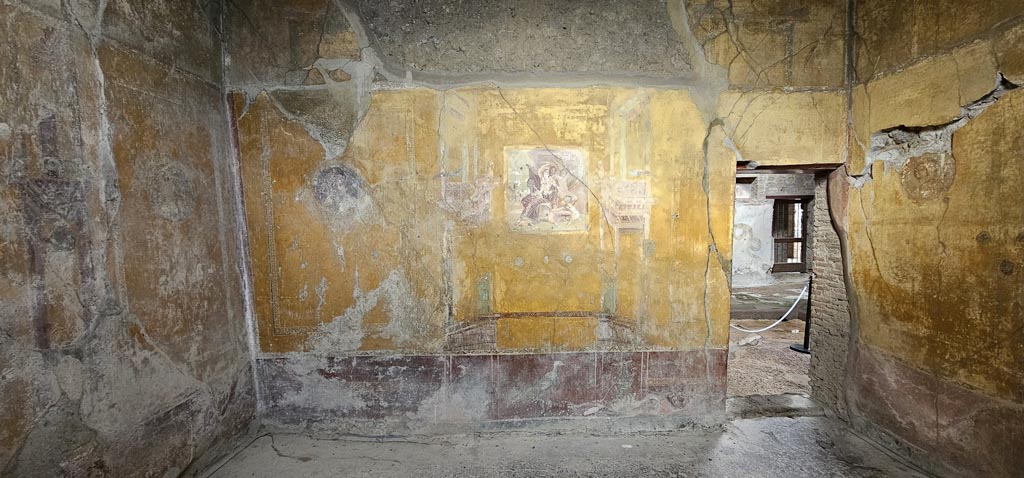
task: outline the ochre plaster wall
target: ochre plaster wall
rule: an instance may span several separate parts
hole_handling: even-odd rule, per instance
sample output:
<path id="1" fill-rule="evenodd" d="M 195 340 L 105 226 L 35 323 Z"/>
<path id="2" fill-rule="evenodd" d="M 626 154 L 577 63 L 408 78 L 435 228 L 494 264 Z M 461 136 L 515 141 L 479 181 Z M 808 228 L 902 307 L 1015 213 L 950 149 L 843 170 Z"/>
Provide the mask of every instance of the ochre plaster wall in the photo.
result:
<path id="1" fill-rule="evenodd" d="M 259 95 L 238 122 L 256 281 L 256 297 L 262 349 L 267 352 L 318 351 L 335 353 L 357 351 L 437 352 L 444 349 L 446 328 L 497 315 L 497 351 L 583 350 L 597 346 L 597 316 L 612 316 L 637 332 L 626 349 L 687 349 L 724 346 L 726 334 L 720 323 L 727 314 L 728 286 L 719 261 L 729 261 L 728 241 L 723 241 L 708 273 L 709 223 L 716 237 L 730 232 L 732 164 L 705 165 L 702 119 L 685 91 L 608 88 L 566 89 L 521 89 L 469 88 L 441 92 L 425 89 L 377 91 L 344 157 L 324 160 L 323 150 L 304 130 L 281 116 L 265 95 Z M 507 214 L 507 148 L 545 148 L 586 150 L 586 229 L 577 231 L 541 233 L 515 230 L 516 216 Z M 617 229 L 614 187 L 623 180 L 637 182 L 648 191 L 649 223 L 640 222 L 636 230 Z M 357 197 L 340 212 L 316 197 L 319 172 L 340 166 L 351 172 Z M 629 132 L 615 122 L 616 106 L 628 103 L 644 120 L 646 131 Z M 710 206 L 701 183 L 709 175 Z M 708 330 L 705 314 L 720 325 Z"/>
<path id="2" fill-rule="evenodd" d="M 242 93 L 234 95 L 248 222 L 261 350 L 268 359 L 296 352 L 332 357 L 400 354 L 424 358 L 464 354 L 583 352 L 692 351 L 685 360 L 698 362 L 667 383 L 694 380 L 716 392 L 700 392 L 700 402 L 720 403 L 727 331 L 733 164 L 728 154 L 711 161 L 704 155 L 704 122 L 686 91 L 624 88 L 528 89 L 462 88 L 445 91 L 415 88 L 374 91 L 370 107 L 342 157 L 331 159 L 300 125 L 283 117 L 265 92 L 246 105 Z M 519 216 L 507 212 L 511 187 L 507 151 L 525 148 L 586 151 L 580 190 L 586 194 L 586 227 L 572 231 L 544 232 L 516 230 Z M 618 187 L 624 180 L 640 185 L 639 213 L 649 217 L 630 223 L 635 230 L 621 229 Z M 480 418 L 502 419 L 546 415 L 548 411 L 515 411 L 515 403 Z M 345 185 L 322 179 L 332 171 L 345 171 Z M 270 398 L 290 385 L 282 381 L 266 385 Z M 526 387 L 539 377 L 526 377 L 516 385 Z M 295 393 L 314 393 L 307 384 Z M 619 364 L 621 353 L 605 360 Z M 675 393 L 697 393 L 687 387 Z"/>
<path id="3" fill-rule="evenodd" d="M 256 410 L 237 271 L 247 256 L 237 254 L 230 140 L 237 140 L 258 340 L 256 358 L 267 424 L 389 433 L 417 423 L 488 422 L 540 417 L 668 416 L 718 421 L 724 408 L 733 181 L 736 159 L 772 166 L 844 164 L 849 177 L 833 174 L 828 194 L 844 250 L 854 338 L 843 397 L 854 423 L 887 437 L 934 469 L 989 476 L 1012 476 L 1022 465 L 1021 303 L 1022 299 L 1021 128 L 1024 63 L 1020 0 L 977 2 L 717 1 L 638 4 L 657 41 L 640 53 L 616 49 L 622 42 L 599 40 L 606 63 L 551 50 L 561 46 L 517 31 L 529 55 L 460 57 L 454 66 L 429 42 L 402 45 L 404 62 L 373 47 L 373 33 L 345 1 L 169 3 L 151 5 L 34 0 L 0 5 L 7 48 L 0 54 L 4 109 L 0 109 L 2 314 L 0 341 L 0 473 L 17 475 L 96 474 L 144 476 L 201 467 L 200 452 L 245 429 Z M 509 159 L 526 149 L 542 156 L 584 157 L 571 203 L 581 206 L 557 232 L 520 232 Z M 449 24 L 444 40 L 453 46 L 487 29 Z M 670 51 L 657 66 L 635 59 Z M 224 60 L 217 32 L 228 33 Z M 917 144 L 885 149 L 909 137 Z M 221 107 L 226 82 L 230 114 Z M 553 26 L 562 17 L 540 15 Z"/>
<path id="4" fill-rule="evenodd" d="M 841 34 L 846 2 L 812 2 L 795 9 L 744 1 L 729 6 L 643 3 L 615 6 L 645 15 L 666 8 L 670 24 L 649 33 L 669 40 L 687 64 L 676 71 L 636 62 L 632 52 L 610 50 L 602 63 L 584 54 L 554 73 L 548 60 L 565 53 L 527 35 L 521 42 L 531 58 L 493 58 L 470 53 L 447 65 L 430 46 L 380 44 L 380 23 L 368 27 L 359 10 L 324 1 L 284 6 L 255 1 L 231 3 L 228 69 L 239 146 L 260 347 L 259 363 L 269 424 L 391 432 L 418 423 L 575 416 L 670 416 L 713 422 L 723 413 L 734 178 L 737 154 L 765 165 L 839 164 L 845 152 L 846 96 L 843 91 Z M 518 208 L 528 175 L 516 158 L 521 149 L 545 156 L 548 149 L 585 165 L 568 178 L 578 215 L 559 231 L 522 231 Z M 445 25 L 442 43 L 455 44 L 489 32 L 469 23 Z M 778 51 L 762 48 L 765 35 L 780 41 Z M 432 58 L 424 68 L 399 58 Z M 744 67 L 725 50 L 731 46 L 742 55 Z M 429 27 L 403 34 L 429 36 Z M 415 15 L 431 16 L 433 3 Z"/>
<path id="5" fill-rule="evenodd" d="M 840 165 L 846 160 L 846 123 L 847 105 L 844 75 L 847 2 L 843 0 L 805 0 L 794 2 L 780 2 L 753 0 L 683 1 L 692 34 L 708 61 L 727 69 L 728 87 L 716 100 L 716 116 L 721 119 L 730 148 L 734 148 L 742 161 L 752 161 L 761 166 L 807 166 Z"/>
<path id="6" fill-rule="evenodd" d="M 1024 321 L 1024 208 L 1020 185 L 1024 177 L 1024 136 L 1019 125 L 1024 109 L 1024 91 L 1011 89 L 1021 81 L 1022 22 L 1020 1 L 959 3 L 911 2 L 911 9 L 888 2 L 860 1 L 856 4 L 857 79 L 853 89 L 849 203 L 849 248 L 859 344 L 851 371 L 851 412 L 904 442 L 903 448 L 937 469 L 953 465 L 961 476 L 1015 476 L 1021 468 L 1024 422 L 1024 349 L 1019 345 Z M 911 131 L 910 140 L 893 149 L 883 133 L 895 128 L 892 139 Z M 955 5 L 957 21 L 948 17 Z"/>

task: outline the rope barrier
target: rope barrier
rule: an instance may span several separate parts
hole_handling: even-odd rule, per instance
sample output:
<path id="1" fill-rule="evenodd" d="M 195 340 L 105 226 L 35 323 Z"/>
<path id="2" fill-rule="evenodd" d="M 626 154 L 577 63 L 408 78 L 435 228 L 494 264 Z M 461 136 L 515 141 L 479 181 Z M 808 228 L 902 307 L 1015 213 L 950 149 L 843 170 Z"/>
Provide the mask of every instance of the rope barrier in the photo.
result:
<path id="1" fill-rule="evenodd" d="M 734 329 L 749 333 L 759 333 L 773 328 L 785 320 L 790 315 L 797 305 L 807 292 L 810 283 L 808 282 L 787 312 L 780 318 L 772 324 L 761 329 L 754 330 L 750 330 L 731 324 L 729 325 Z"/>

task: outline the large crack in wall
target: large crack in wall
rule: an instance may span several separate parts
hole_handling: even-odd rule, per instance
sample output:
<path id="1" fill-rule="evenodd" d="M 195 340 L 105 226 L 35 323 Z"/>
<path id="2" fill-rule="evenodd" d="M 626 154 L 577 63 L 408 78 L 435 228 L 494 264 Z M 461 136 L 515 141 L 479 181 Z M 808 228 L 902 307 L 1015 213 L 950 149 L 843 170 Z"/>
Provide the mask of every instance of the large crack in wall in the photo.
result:
<path id="1" fill-rule="evenodd" d="M 1015 476 L 1021 465 L 1014 444 L 1023 419 L 1017 377 L 1011 372 L 1021 360 L 1018 348 L 1009 345 L 1020 337 L 1018 296 L 1020 292 L 1017 268 L 1019 225 L 1019 129 L 1022 25 L 1016 1 L 997 1 L 962 18 L 949 30 L 947 12 L 916 10 L 913 15 L 894 15 L 899 6 L 875 0 L 850 1 L 848 66 L 850 152 L 848 170 L 828 189 L 836 212 L 851 317 L 842 397 L 833 400 L 855 428 L 933 473 L 961 476 Z M 828 366 L 819 368 L 822 397 L 834 396 Z"/>

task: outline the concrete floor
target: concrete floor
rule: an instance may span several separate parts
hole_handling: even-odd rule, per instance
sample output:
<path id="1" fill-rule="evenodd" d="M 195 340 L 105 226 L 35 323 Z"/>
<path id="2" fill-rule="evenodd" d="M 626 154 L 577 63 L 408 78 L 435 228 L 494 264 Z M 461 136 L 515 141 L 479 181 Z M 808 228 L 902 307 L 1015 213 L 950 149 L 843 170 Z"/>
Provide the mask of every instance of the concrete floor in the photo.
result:
<path id="1" fill-rule="evenodd" d="M 218 478 L 289 477 L 312 478 L 343 477 L 699 477 L 927 477 L 893 459 L 889 455 L 825 417 L 735 419 L 720 428 L 625 434 L 615 436 L 583 434 L 546 434 L 534 432 L 496 432 L 472 435 L 374 440 L 363 438 L 317 439 L 301 435 L 264 435 L 207 476 Z"/>
<path id="2" fill-rule="evenodd" d="M 730 328 L 730 347 L 728 377 L 728 396 L 791 394 L 810 394 L 809 373 L 810 355 L 797 353 L 789 349 L 790 344 L 802 343 L 805 324 L 803 318 L 806 308 L 806 297 L 800 301 L 789 320 L 768 331 L 756 333 L 747 333 Z M 787 311 L 807 283 L 807 274 L 788 273 L 775 275 L 776 281 L 766 286 L 735 288 L 732 295 L 732 324 L 751 330 L 759 329 L 772 324 Z"/>

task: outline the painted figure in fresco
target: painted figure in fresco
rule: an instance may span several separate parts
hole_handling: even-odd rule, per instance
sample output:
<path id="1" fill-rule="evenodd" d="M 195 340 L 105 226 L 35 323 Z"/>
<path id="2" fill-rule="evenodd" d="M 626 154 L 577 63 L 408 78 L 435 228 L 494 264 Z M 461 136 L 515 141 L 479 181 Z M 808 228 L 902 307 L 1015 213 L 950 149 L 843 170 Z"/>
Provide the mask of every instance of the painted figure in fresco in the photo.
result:
<path id="1" fill-rule="evenodd" d="M 560 169 L 555 163 L 545 163 L 536 168 L 531 165 L 527 164 L 529 177 L 527 184 L 529 191 L 521 200 L 523 208 L 519 222 L 533 224 L 542 221 L 558 224 L 566 224 L 579 218 L 580 214 L 576 206 L 578 198 L 571 193 L 566 176 L 567 172 Z"/>
<path id="2" fill-rule="evenodd" d="M 92 311 L 86 305 L 89 298 L 93 269 L 89 254 L 90 244 L 87 216 L 87 187 L 69 154 L 60 150 L 61 126 L 53 114 L 40 121 L 34 132 L 29 126 L 17 133 L 17 143 L 11 146 L 13 155 L 6 178 L 20 206 L 23 223 L 27 268 L 34 290 L 32 312 L 34 344 L 39 350 L 67 345 L 88 327 L 92 319 Z M 0 164 L 6 158 L 0 154 Z"/>
<path id="3" fill-rule="evenodd" d="M 548 164 L 535 168 L 531 165 L 527 165 L 529 177 L 527 183 L 529 191 L 521 200 L 523 210 L 519 220 L 533 223 L 548 219 L 551 209 L 551 202 L 557 191 L 551 179 L 552 169 L 545 166 L 552 166 Z"/>
<path id="4" fill-rule="evenodd" d="M 506 208 L 511 225 L 515 230 L 533 232 L 586 231 L 587 220 L 588 190 L 584 182 L 585 173 L 585 151 L 570 149 L 550 150 L 534 148 L 530 149 L 506 149 L 508 168 L 508 186 L 506 194 Z"/>
<path id="5" fill-rule="evenodd" d="M 563 222 L 567 224 L 580 218 L 580 212 L 576 207 L 577 199 L 575 195 L 571 194 L 567 194 L 560 197 L 560 203 L 558 207 L 552 211 L 552 215 L 555 220 L 551 221 L 558 223 Z"/>

